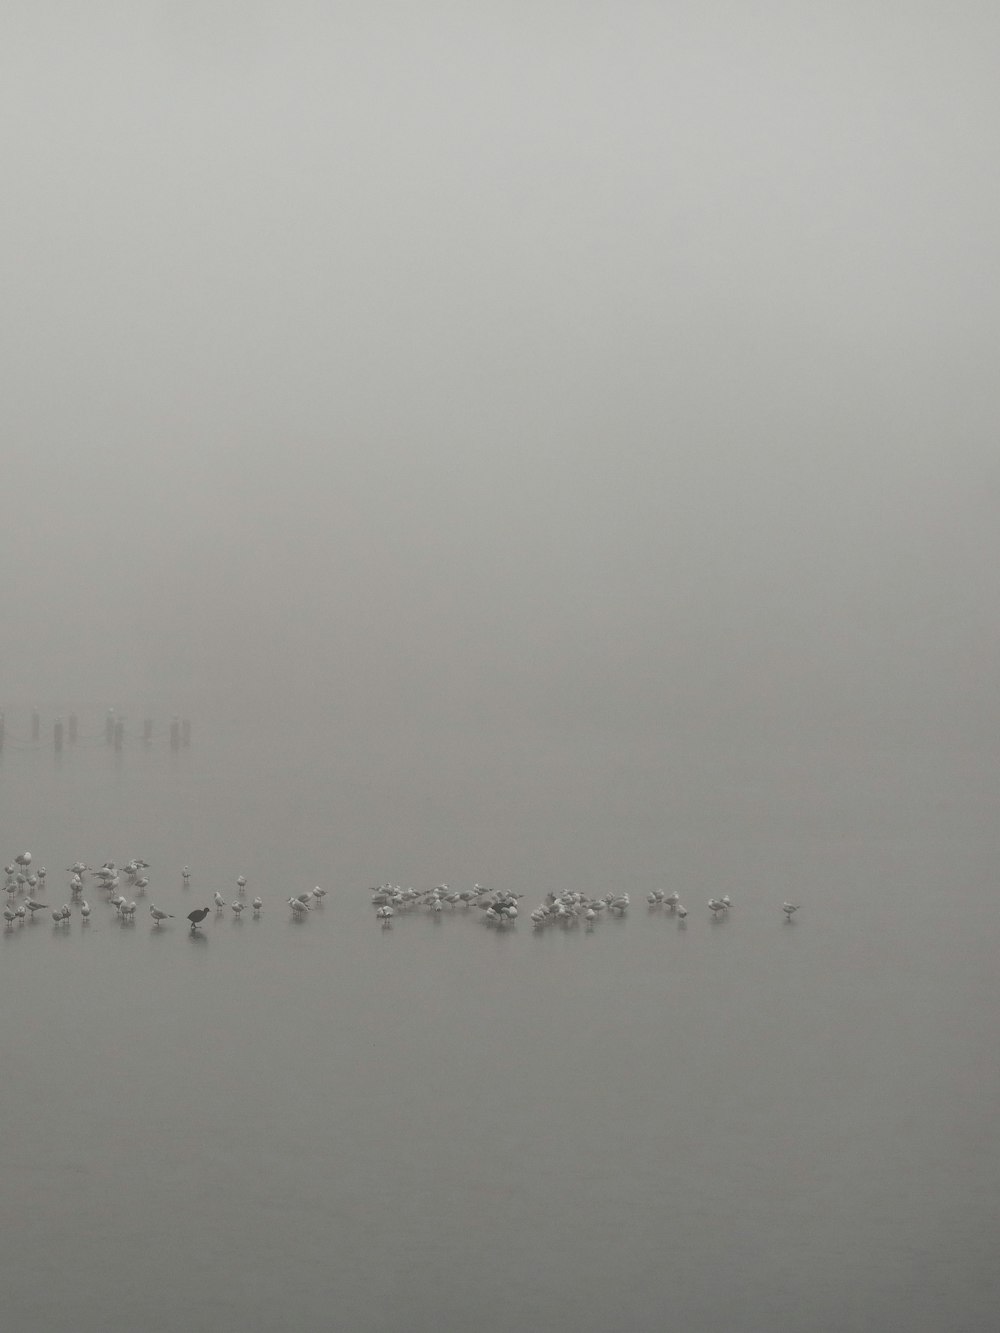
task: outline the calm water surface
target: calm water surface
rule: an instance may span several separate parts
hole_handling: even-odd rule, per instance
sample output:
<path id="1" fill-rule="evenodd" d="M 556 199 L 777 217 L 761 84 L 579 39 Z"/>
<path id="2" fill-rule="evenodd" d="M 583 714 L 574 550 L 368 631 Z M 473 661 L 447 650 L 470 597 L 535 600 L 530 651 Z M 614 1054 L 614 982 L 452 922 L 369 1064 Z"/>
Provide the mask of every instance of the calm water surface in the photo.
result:
<path id="1" fill-rule="evenodd" d="M 63 752 L 10 742 L 0 759 L 4 859 L 28 848 L 49 870 L 48 902 L 68 900 L 66 865 L 143 856 L 153 864 L 134 927 L 121 927 L 92 885 L 93 923 L 56 930 L 48 917 L 0 937 L 3 1050 L 5 1326 L 23 1333 L 129 1330 L 575 1330 L 903 1331 L 990 1330 L 1000 1298 L 994 1255 L 1000 1218 L 1000 1136 L 997 1125 L 997 786 L 992 755 L 951 747 L 752 751 L 599 735 L 402 733 L 386 738 L 199 721 L 190 750 L 130 744 L 118 755 L 94 741 Z M 626 919 L 575 930 L 489 929 L 479 911 L 399 915 L 389 931 L 376 926 L 366 887 L 380 881 L 510 887 L 532 908 L 548 888 L 629 889 L 634 904 Z M 231 900 L 239 872 L 266 901 L 260 920 L 212 916 L 195 938 L 182 918 L 219 888 Z M 644 902 L 651 886 L 678 887 L 691 913 L 686 929 Z M 294 923 L 283 900 L 320 883 L 327 905 Z M 716 891 L 734 897 L 730 918 L 713 924 L 704 903 Z M 180 918 L 153 930 L 149 900 Z M 786 896 L 804 905 L 792 925 L 779 912 Z"/>

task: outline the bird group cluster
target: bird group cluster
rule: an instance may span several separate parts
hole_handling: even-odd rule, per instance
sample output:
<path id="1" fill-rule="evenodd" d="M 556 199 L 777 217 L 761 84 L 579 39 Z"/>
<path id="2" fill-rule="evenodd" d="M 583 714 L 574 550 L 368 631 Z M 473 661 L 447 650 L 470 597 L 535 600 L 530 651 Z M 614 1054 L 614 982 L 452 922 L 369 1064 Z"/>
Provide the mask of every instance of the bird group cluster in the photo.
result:
<path id="1" fill-rule="evenodd" d="M 471 889 L 454 891 L 444 883 L 426 891 L 385 883 L 370 890 L 377 918 L 384 927 L 390 926 L 396 910 L 421 908 L 439 916 L 448 908 L 475 906 L 483 911 L 487 924 L 504 927 L 513 923 L 518 918 L 518 900 L 524 896 L 505 891 L 487 890 L 477 883 Z M 559 923 L 564 926 L 582 922 L 590 928 L 604 915 L 623 917 L 631 905 L 628 893 L 608 893 L 602 897 L 592 897 L 577 891 L 567 891 L 560 894 L 548 891 L 540 905 L 529 914 L 535 929 Z M 646 897 L 650 909 L 661 909 L 674 916 L 682 927 L 686 922 L 689 910 L 682 904 L 678 893 L 654 888 Z M 707 904 L 713 920 L 730 912 L 732 901 L 729 895 L 709 899 Z M 800 906 L 786 901 L 781 905 L 785 920 L 790 920 Z"/>
<path id="2" fill-rule="evenodd" d="M 475 906 L 484 911 L 487 924 L 504 925 L 513 922 L 518 914 L 518 900 L 523 896 L 506 891 L 488 890 L 477 883 L 470 889 L 452 891 L 446 883 L 427 890 L 416 890 L 386 883 L 370 890 L 377 918 L 383 926 L 390 926 L 397 909 L 423 908 L 438 917 L 448 908 Z"/>
<path id="3" fill-rule="evenodd" d="M 446 907 L 480 905 L 480 900 L 488 891 L 476 883 L 472 889 L 458 891 L 450 890 L 447 884 L 441 884 L 432 889 L 422 890 L 385 883 L 371 889 L 371 901 L 376 910 L 376 917 L 384 927 L 390 925 L 397 909 L 412 909 L 422 907 L 436 914 L 442 913 Z"/>
<path id="4" fill-rule="evenodd" d="M 123 878 L 126 886 L 134 890 L 136 898 L 145 897 L 150 881 L 146 873 L 151 863 L 136 857 L 119 867 L 113 860 L 94 868 L 79 860 L 68 868 L 70 902 L 51 907 L 40 899 L 46 892 L 47 872 L 44 866 L 31 871 L 32 854 L 24 851 L 5 867 L 6 904 L 3 910 L 6 931 L 33 919 L 38 911 L 49 910 L 55 927 L 68 927 L 76 906 L 83 925 L 89 924 L 93 908 L 84 896 L 84 876 L 89 875 L 98 891 L 102 892 L 120 923 L 124 925 L 134 924 L 138 903 L 120 892 Z M 218 890 L 213 896 L 217 918 L 229 908 L 237 920 L 246 908 L 247 878 L 241 874 L 236 877 L 237 896 L 229 904 Z M 312 891 L 288 899 L 293 918 L 301 919 L 325 898 L 326 891 L 317 885 Z M 213 909 L 205 906 L 187 913 L 191 931 L 195 933 Z M 150 900 L 148 910 L 155 929 L 176 915 L 162 910 Z M 254 917 L 259 917 L 264 901 L 257 896 L 249 903 Z M 182 887 L 190 889 L 191 871 L 186 865 L 181 872 Z"/>

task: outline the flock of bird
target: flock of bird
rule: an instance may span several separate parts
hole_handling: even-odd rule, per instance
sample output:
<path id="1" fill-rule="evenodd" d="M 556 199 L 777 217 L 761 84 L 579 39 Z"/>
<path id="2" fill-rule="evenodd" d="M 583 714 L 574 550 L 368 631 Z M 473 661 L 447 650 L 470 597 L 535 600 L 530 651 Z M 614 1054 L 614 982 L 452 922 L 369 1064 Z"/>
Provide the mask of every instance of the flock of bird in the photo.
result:
<path id="1" fill-rule="evenodd" d="M 477 883 L 470 889 L 453 891 L 446 883 L 423 891 L 385 883 L 371 889 L 371 901 L 382 927 L 389 927 L 397 910 L 423 909 L 438 917 L 447 909 L 475 907 L 483 911 L 486 924 L 503 927 L 513 924 L 519 914 L 518 902 L 523 895 L 487 889 Z M 568 891 L 558 894 L 550 891 L 530 914 L 533 927 L 540 928 L 554 924 L 570 925 L 582 922 L 590 928 L 604 915 L 624 916 L 631 904 L 628 893 L 609 893 L 602 897 L 592 897 L 577 891 Z M 688 913 L 677 892 L 654 889 L 646 896 L 649 909 L 661 909 L 676 917 L 680 926 L 685 926 Z M 707 904 L 713 920 L 729 913 L 733 903 L 729 895 L 709 899 Z M 786 901 L 781 905 L 785 922 L 790 922 L 800 906 Z"/>
<path id="2" fill-rule="evenodd" d="M 83 926 L 90 922 L 93 908 L 84 896 L 86 874 L 124 925 L 134 924 L 138 903 L 120 892 L 123 878 L 139 899 L 147 894 L 149 862 L 136 857 L 119 867 L 111 860 L 95 868 L 79 860 L 68 868 L 70 902 L 51 907 L 40 898 L 46 893 L 47 871 L 43 866 L 32 872 L 32 853 L 23 851 L 5 867 L 5 932 L 35 919 L 36 912 L 50 910 L 54 928 L 68 927 L 77 906 Z M 383 927 L 390 927 L 397 911 L 421 909 L 439 918 L 446 910 L 478 908 L 488 925 L 504 928 L 517 921 L 522 895 L 502 890 L 490 890 L 477 883 L 469 889 L 453 890 L 445 883 L 424 891 L 385 883 L 370 890 L 376 917 Z M 590 929 L 604 916 L 623 917 L 631 905 L 628 892 L 594 897 L 570 889 L 560 894 L 550 891 L 529 915 L 533 928 L 582 923 Z M 654 888 L 647 896 L 648 907 L 672 915 L 683 928 L 689 914 L 678 893 Z M 229 910 L 238 921 L 246 908 L 247 878 L 240 873 L 235 880 L 237 896 L 229 903 L 219 890 L 212 895 L 217 919 Z M 293 918 L 301 921 L 328 896 L 318 885 L 313 890 L 285 899 Z M 707 905 L 713 920 L 728 915 L 733 904 L 729 894 L 709 899 Z M 207 906 L 186 913 L 191 933 L 196 933 L 213 911 Z M 156 930 L 176 916 L 149 902 L 148 913 Z M 781 909 L 786 922 L 791 922 L 800 905 L 785 901 Z M 249 904 L 255 918 L 261 915 L 263 900 L 256 895 Z M 186 865 L 181 872 L 182 887 L 190 889 L 191 871 Z"/>
<path id="3" fill-rule="evenodd" d="M 136 898 L 145 897 L 150 881 L 145 872 L 150 868 L 149 862 L 136 857 L 119 867 L 111 860 L 95 868 L 79 860 L 68 868 L 70 902 L 51 907 L 41 899 L 47 892 L 47 871 L 44 866 L 32 871 L 32 854 L 26 851 L 17 855 L 5 868 L 4 890 L 6 897 L 3 916 L 7 932 L 34 920 L 38 911 L 50 911 L 54 929 L 70 925 L 74 906 L 78 909 L 82 925 L 90 924 L 93 908 L 84 895 L 85 885 L 84 876 L 92 876 L 92 882 L 123 925 L 134 924 L 138 903 L 121 893 L 122 881 L 135 892 Z M 236 877 L 237 896 L 229 903 L 218 890 L 213 895 L 216 917 L 222 916 L 229 909 L 238 920 L 246 908 L 247 878 L 241 874 Z M 317 885 L 312 891 L 287 899 L 293 919 L 301 919 L 326 897 L 326 891 Z M 187 913 L 191 933 L 197 932 L 213 909 L 204 906 Z M 156 930 L 176 915 L 160 909 L 150 900 L 148 910 Z M 250 904 L 254 918 L 260 916 L 263 906 L 262 898 L 255 895 Z M 181 872 L 182 888 L 191 888 L 191 870 L 186 865 Z"/>

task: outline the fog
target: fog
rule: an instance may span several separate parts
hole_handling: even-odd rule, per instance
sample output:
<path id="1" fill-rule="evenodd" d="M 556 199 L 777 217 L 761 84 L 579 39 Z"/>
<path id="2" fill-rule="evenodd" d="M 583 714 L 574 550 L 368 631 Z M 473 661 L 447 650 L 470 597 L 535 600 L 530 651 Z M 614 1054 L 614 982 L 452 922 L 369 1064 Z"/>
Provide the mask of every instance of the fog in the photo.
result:
<path id="1" fill-rule="evenodd" d="M 542 1330 L 694 1330 L 979 1333 L 996 1319 L 997 779 L 1000 205 L 1000 11 L 985 5 L 557 0 L 524 3 L 7 0 L 0 11 L 0 123 L 3 127 L 0 445 L 6 518 L 0 562 L 0 798 L 10 867 L 0 941 L 6 1122 L 5 1307 L 17 1333 L 323 1328 L 359 1333 Z M 442 902 L 440 883 L 512 893 L 500 914 Z M 379 922 L 367 885 L 417 886 Z M 122 866 L 119 880 L 66 882 L 76 860 Z M 59 748 L 53 718 L 73 712 L 81 735 Z M 121 748 L 104 743 L 107 708 L 128 726 Z M 191 745 L 167 740 L 172 715 L 192 720 Z"/>
<path id="2" fill-rule="evenodd" d="M 1 418 L 7 515 L 1 594 L 3 705 L 245 713 L 285 702 L 383 727 L 450 728 L 458 748 L 483 725 L 662 736 L 681 726 L 717 736 L 979 736 L 996 721 L 998 314 L 997 15 L 982 5 L 843 6 L 551 3 L 530 5 L 134 3 L 8 3 L 0 20 L 0 110 L 5 128 Z"/>

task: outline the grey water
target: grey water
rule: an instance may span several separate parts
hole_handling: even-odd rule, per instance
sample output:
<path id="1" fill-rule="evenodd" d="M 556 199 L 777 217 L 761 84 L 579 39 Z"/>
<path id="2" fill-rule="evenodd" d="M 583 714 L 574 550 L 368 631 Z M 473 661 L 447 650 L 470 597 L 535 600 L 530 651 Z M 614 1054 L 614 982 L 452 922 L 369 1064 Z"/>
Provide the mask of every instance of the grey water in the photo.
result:
<path id="1" fill-rule="evenodd" d="M 142 857 L 152 864 L 134 926 L 122 925 L 91 881 L 92 923 L 55 927 L 47 913 L 0 936 L 4 1148 L 2 1206 L 5 1327 L 24 1333 L 126 1330 L 560 1330 L 927 1331 L 991 1328 L 1000 1294 L 994 1257 L 1000 1204 L 997 1062 L 996 755 L 981 741 L 759 743 L 696 732 L 639 736 L 508 727 L 455 738 L 446 726 L 373 730 L 276 711 L 270 716 L 195 716 L 191 748 L 171 752 L 164 735 L 109 750 L 92 726 L 75 747 L 8 742 L 0 758 L 5 861 L 27 849 L 48 871 L 47 902 L 69 901 L 67 865 Z M 629 891 L 630 912 L 592 928 L 491 928 L 478 910 L 398 912 L 389 930 L 377 926 L 368 889 L 379 882 L 507 887 L 533 908 L 547 890 Z M 219 890 L 232 901 L 239 873 L 265 902 L 259 919 L 214 913 L 194 936 L 184 917 Z M 645 901 L 651 887 L 677 888 L 689 910 L 687 925 Z M 285 898 L 321 884 L 329 894 L 303 921 L 292 920 Z M 723 891 L 734 899 L 728 918 L 713 922 L 705 900 Z M 154 929 L 149 901 L 176 917 Z M 783 899 L 802 904 L 792 923 L 782 919 Z"/>

